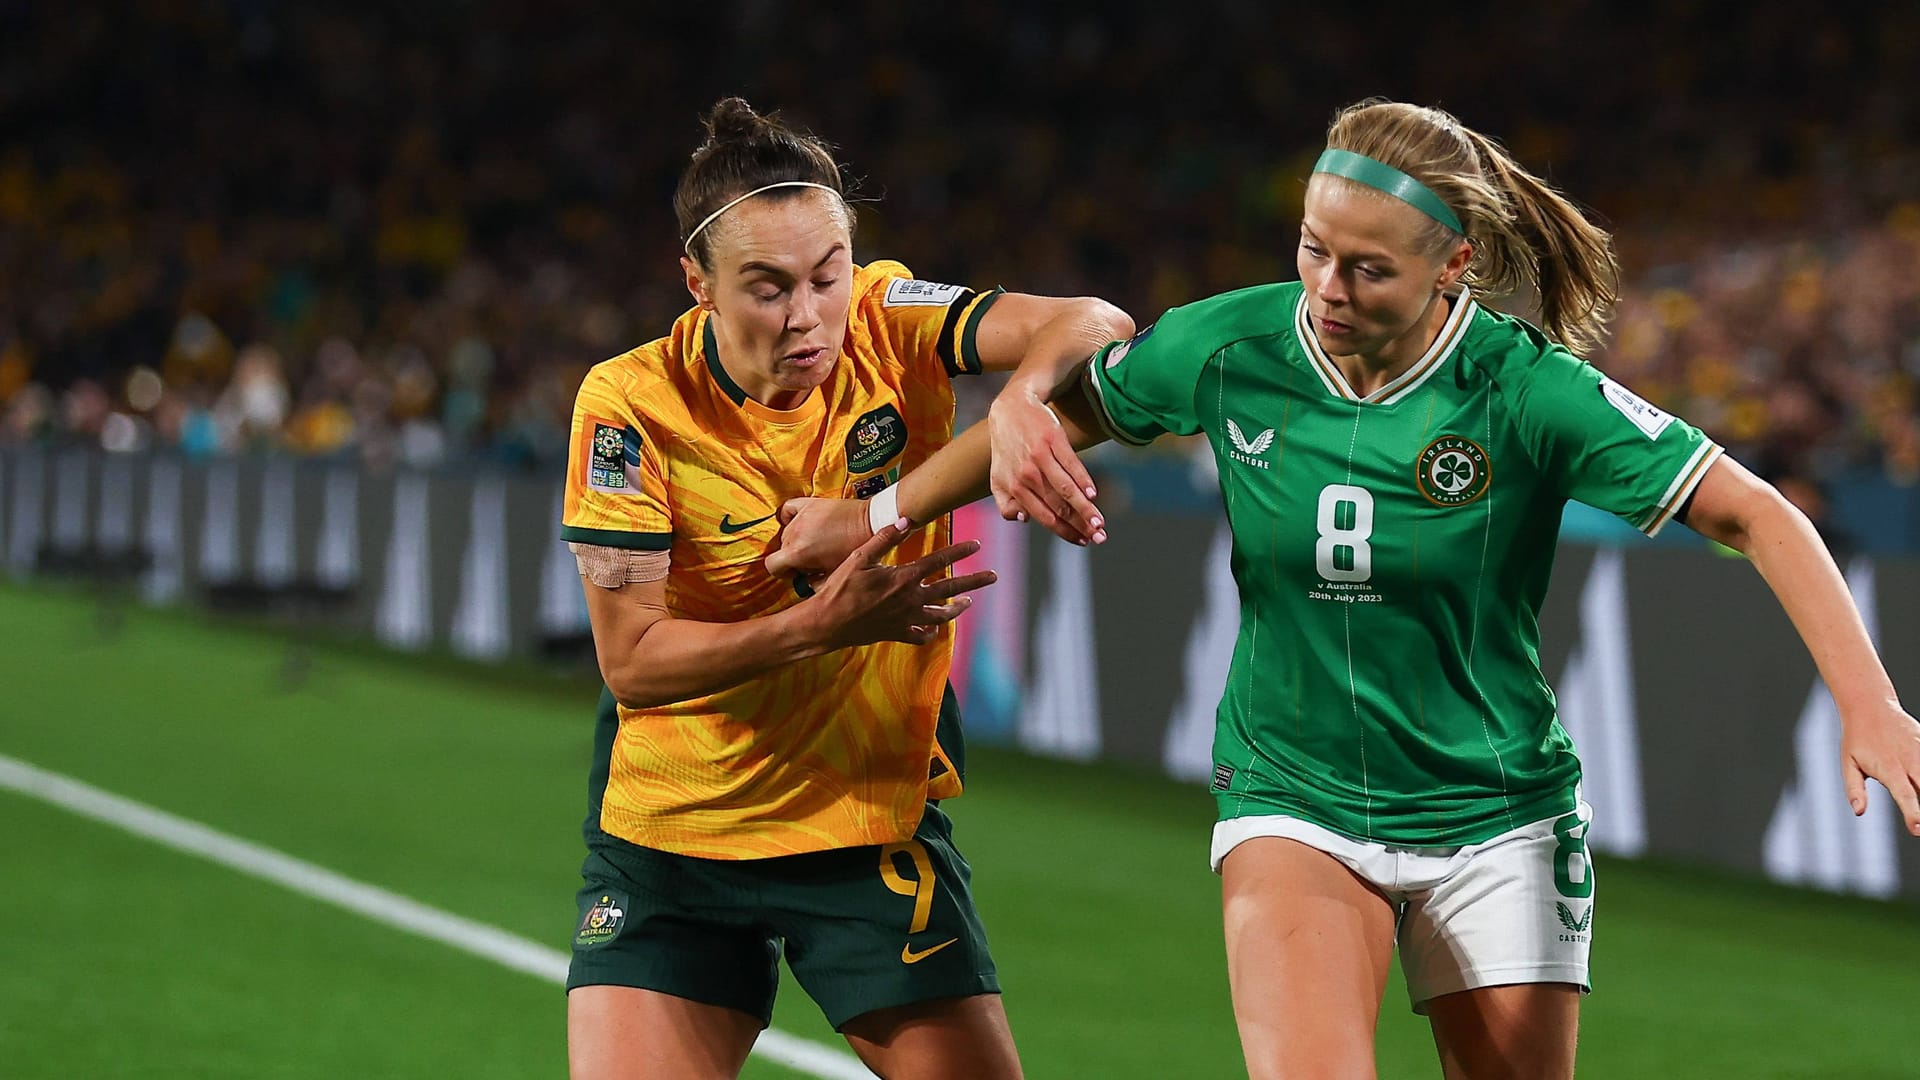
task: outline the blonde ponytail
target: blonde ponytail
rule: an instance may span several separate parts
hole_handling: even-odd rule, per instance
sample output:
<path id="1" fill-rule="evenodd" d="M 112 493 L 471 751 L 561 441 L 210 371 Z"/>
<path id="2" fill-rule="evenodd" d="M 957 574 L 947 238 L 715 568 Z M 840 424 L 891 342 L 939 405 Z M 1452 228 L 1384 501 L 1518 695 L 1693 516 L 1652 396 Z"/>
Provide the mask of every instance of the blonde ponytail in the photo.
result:
<path id="1" fill-rule="evenodd" d="M 1342 109 L 1329 129 L 1327 146 L 1367 156 L 1405 172 L 1427 186 L 1459 217 L 1474 253 L 1463 280 L 1484 301 L 1493 302 L 1527 288 L 1537 293 L 1543 329 L 1577 355 L 1589 355 L 1605 341 L 1607 320 L 1618 295 L 1618 266 L 1609 233 L 1590 222 L 1567 197 L 1517 163 L 1498 143 L 1468 128 L 1443 110 L 1373 99 Z M 1461 236 L 1438 222 L 1428 222 L 1425 247 L 1434 254 L 1446 252 Z"/>

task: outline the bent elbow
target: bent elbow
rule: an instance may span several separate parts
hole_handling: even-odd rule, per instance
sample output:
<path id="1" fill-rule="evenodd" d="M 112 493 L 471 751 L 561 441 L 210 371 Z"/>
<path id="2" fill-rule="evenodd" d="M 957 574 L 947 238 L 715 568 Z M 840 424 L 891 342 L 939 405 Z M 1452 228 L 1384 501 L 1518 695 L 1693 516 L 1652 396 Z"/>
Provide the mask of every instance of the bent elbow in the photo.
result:
<path id="1" fill-rule="evenodd" d="M 1095 329 L 1104 341 L 1121 340 L 1133 337 L 1136 331 L 1134 320 L 1127 312 L 1110 302 L 1096 297 L 1083 297 L 1078 299 L 1084 310 L 1083 317 L 1089 327 Z"/>
<path id="2" fill-rule="evenodd" d="M 630 709 L 644 709 L 667 703 L 661 699 L 658 687 L 653 686 L 641 666 L 627 660 L 612 662 L 602 656 L 599 666 L 603 681 L 608 690 L 622 707 Z"/>
<path id="3" fill-rule="evenodd" d="M 603 675 L 604 682 L 617 703 L 623 708 L 631 710 L 645 709 L 653 704 L 648 698 L 643 688 L 611 675 Z"/>
<path id="4" fill-rule="evenodd" d="M 622 707 L 635 710 L 652 708 L 672 703 L 673 698 L 663 693 L 660 687 L 653 685 L 639 673 L 627 666 L 621 668 L 603 669 L 603 679 L 609 691 Z"/>
<path id="5" fill-rule="evenodd" d="M 621 668 L 609 665 L 603 661 L 599 666 L 603 683 L 609 692 L 620 706 L 630 709 L 643 708 L 643 695 L 630 674 Z"/>

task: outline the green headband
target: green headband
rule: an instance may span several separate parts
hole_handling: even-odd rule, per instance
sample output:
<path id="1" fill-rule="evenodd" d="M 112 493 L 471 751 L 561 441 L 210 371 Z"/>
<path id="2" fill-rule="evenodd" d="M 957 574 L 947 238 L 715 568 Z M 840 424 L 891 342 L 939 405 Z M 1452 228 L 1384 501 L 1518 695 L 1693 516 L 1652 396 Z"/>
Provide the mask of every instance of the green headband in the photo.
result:
<path id="1" fill-rule="evenodd" d="M 1372 158 L 1349 151 L 1331 148 L 1324 151 L 1315 164 L 1313 172 L 1339 176 L 1373 188 L 1401 200 L 1458 234 L 1465 235 L 1465 231 L 1455 213 L 1430 189 L 1412 176 Z"/>

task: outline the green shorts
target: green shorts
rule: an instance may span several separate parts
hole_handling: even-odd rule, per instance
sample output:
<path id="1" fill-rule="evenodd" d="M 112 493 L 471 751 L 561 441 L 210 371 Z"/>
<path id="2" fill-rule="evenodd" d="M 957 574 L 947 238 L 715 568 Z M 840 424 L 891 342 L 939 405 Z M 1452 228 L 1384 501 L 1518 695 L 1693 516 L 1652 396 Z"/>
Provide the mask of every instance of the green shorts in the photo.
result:
<path id="1" fill-rule="evenodd" d="M 567 987 L 615 985 L 645 988 L 745 1012 L 770 1023 L 782 946 L 789 968 L 835 1028 L 872 1010 L 929 1000 L 999 992 L 998 978 L 969 888 L 970 869 L 952 843 L 950 819 L 930 803 L 912 841 L 754 860 L 717 860 L 689 857 L 646 848 L 601 834 L 590 840 Z"/>

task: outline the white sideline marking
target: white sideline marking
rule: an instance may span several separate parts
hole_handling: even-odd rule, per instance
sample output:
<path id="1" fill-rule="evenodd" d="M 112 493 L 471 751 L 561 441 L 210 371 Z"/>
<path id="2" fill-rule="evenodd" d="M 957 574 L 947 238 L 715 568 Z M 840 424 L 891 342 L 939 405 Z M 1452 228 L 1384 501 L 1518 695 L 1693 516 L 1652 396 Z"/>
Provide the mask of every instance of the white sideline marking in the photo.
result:
<path id="1" fill-rule="evenodd" d="M 0 754 L 0 788 L 32 797 L 177 850 L 196 855 L 246 875 L 266 880 L 418 937 L 422 937 L 557 985 L 565 984 L 569 955 L 525 938 L 345 876 L 309 862 Z M 762 1032 L 752 1051 L 756 1056 L 824 1080 L 873 1080 L 873 1075 L 855 1057 L 817 1043 L 770 1028 Z"/>

